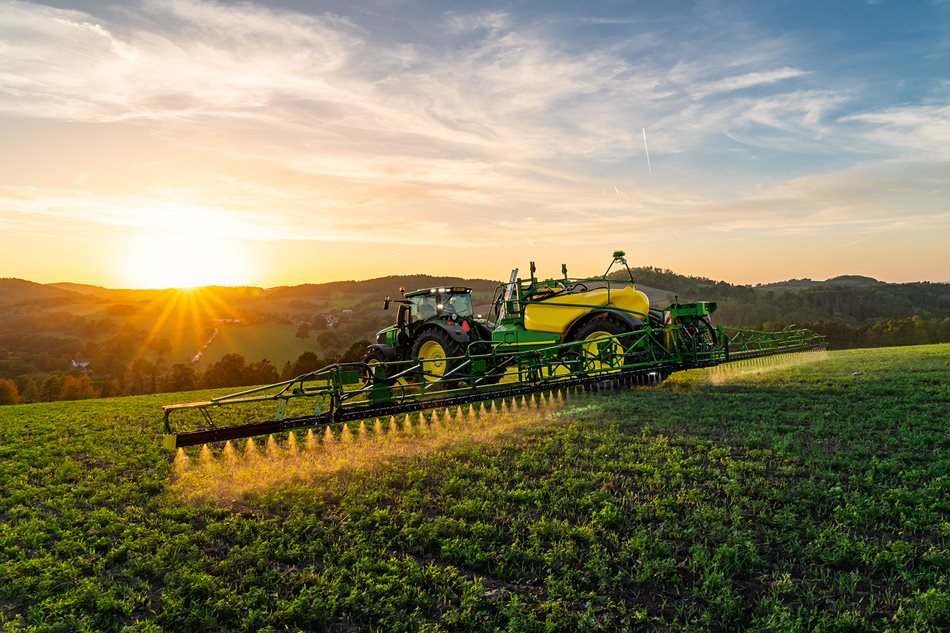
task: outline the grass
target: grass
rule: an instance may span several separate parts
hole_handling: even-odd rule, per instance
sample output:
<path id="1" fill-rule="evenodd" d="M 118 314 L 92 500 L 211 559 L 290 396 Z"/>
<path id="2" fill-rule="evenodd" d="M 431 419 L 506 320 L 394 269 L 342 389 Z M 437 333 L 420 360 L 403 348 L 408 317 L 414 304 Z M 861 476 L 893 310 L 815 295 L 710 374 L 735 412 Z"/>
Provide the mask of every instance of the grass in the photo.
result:
<path id="1" fill-rule="evenodd" d="M 271 361 L 279 372 L 285 362 L 294 360 L 304 351 L 314 351 L 320 353 L 315 338 L 321 332 L 313 331 L 308 339 L 296 338 L 297 326 L 291 324 L 275 323 L 251 324 L 228 324 L 218 323 L 219 335 L 208 348 L 199 363 L 199 367 L 204 369 L 224 356 L 233 353 L 241 354 L 249 362 L 256 362 L 265 358 Z"/>
<path id="2" fill-rule="evenodd" d="M 261 482 L 217 490 L 233 476 L 221 451 L 211 460 L 193 451 L 186 466 L 160 450 L 160 405 L 169 403 L 169 395 L 0 408 L 0 624 L 6 630 L 517 630 L 521 631 L 634 630 L 945 630 L 950 624 L 950 345 L 829 353 L 798 364 L 745 364 L 727 371 L 696 371 L 674 376 L 658 389 L 590 394 L 550 407 L 459 421 L 446 420 L 424 434 L 373 435 L 356 442 L 289 449 L 260 448 Z M 230 466 L 254 475 L 239 455 Z M 290 466 L 303 455 L 319 466 Z M 186 394 L 170 399 L 195 400 L 205 394 Z"/>

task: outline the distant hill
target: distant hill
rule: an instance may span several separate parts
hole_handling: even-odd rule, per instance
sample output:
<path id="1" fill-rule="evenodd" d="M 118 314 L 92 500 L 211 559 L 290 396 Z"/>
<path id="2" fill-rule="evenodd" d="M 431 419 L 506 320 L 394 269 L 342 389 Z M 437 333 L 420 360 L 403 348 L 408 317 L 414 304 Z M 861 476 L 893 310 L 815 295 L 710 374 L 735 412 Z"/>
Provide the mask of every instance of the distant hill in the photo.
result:
<path id="1" fill-rule="evenodd" d="M 120 291 L 99 286 L 67 282 L 44 284 L 49 288 L 56 288 L 70 292 L 86 295 L 99 296 L 108 296 Z"/>
<path id="2" fill-rule="evenodd" d="M 754 286 L 732 284 L 707 278 L 682 275 L 665 269 L 646 267 L 633 269 L 634 277 L 642 283 L 671 289 L 681 301 L 707 300 L 716 301 L 719 306 L 714 319 L 716 323 L 747 327 L 757 327 L 765 323 L 799 323 L 826 321 L 853 326 L 860 326 L 882 320 L 911 318 L 915 315 L 923 319 L 950 319 L 950 284 L 926 282 L 904 283 L 889 283 L 858 275 L 845 275 L 822 281 L 798 279 Z"/>
<path id="3" fill-rule="evenodd" d="M 795 279 L 784 281 L 758 285 L 754 288 L 761 289 L 765 289 L 777 291 L 797 291 L 832 286 L 873 286 L 880 285 L 885 283 L 870 277 L 858 275 L 843 275 L 823 281 L 816 281 L 809 279 Z"/>
<path id="4" fill-rule="evenodd" d="M 859 275 L 844 275 L 828 279 L 825 283 L 831 284 L 852 285 L 878 285 L 884 283 L 873 278 Z"/>
<path id="5" fill-rule="evenodd" d="M 66 303 L 71 300 L 82 299 L 80 294 L 52 286 L 15 278 L 0 278 L 0 305 L 8 305 L 38 303 L 48 304 L 57 303 Z"/>

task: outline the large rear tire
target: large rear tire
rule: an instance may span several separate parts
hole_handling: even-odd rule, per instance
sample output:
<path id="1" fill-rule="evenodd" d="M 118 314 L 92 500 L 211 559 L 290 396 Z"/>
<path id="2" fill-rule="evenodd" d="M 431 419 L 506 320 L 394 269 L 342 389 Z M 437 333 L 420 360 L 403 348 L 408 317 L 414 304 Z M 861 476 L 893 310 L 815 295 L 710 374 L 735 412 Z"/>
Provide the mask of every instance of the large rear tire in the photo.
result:
<path id="1" fill-rule="evenodd" d="M 579 369 L 585 373 L 594 375 L 619 371 L 625 363 L 635 362 L 630 354 L 625 354 L 624 345 L 630 346 L 633 342 L 631 337 L 618 338 L 618 336 L 636 331 L 617 317 L 605 316 L 592 319 L 580 327 L 572 337 L 572 341 L 580 343 L 571 355 L 581 363 Z"/>
<path id="2" fill-rule="evenodd" d="M 451 358 L 464 355 L 464 350 L 461 344 L 455 341 L 445 332 L 439 329 L 431 329 L 420 335 L 413 345 L 411 354 L 415 358 L 419 358 L 422 365 L 420 375 L 422 381 L 435 382 L 439 380 L 458 366 L 459 360 Z"/>
<path id="3" fill-rule="evenodd" d="M 682 331 L 684 340 L 687 345 L 689 350 L 699 353 L 709 352 L 717 348 L 718 340 L 716 332 L 707 318 L 694 318 L 684 323 Z"/>

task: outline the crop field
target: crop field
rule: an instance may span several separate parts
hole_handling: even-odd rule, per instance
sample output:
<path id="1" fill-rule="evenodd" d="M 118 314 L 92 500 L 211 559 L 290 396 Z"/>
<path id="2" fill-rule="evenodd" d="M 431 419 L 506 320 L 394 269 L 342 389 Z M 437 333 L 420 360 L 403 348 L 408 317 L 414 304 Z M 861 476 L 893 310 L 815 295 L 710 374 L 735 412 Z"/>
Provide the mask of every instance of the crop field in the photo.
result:
<path id="1" fill-rule="evenodd" d="M 313 630 L 368 631 L 874 630 L 938 631 L 950 628 L 950 344 L 811 354 L 674 375 L 658 388 L 562 394 L 355 424 L 343 430 L 269 438 L 171 454 L 161 448 L 161 404 L 207 398 L 210 392 L 0 407 L 0 626 L 5 631 Z"/>

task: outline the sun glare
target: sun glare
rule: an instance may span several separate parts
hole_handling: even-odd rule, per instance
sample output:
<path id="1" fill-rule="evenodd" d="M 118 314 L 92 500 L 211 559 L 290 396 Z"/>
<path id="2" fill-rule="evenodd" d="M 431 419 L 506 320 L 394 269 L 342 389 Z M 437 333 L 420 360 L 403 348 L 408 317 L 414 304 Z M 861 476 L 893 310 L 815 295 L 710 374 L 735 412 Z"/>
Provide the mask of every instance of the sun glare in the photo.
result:
<path id="1" fill-rule="evenodd" d="M 236 242 L 219 238 L 208 238 L 185 235 L 162 234 L 137 237 L 126 242 L 124 247 L 122 275 L 131 286 L 137 288 L 188 288 L 211 285 L 240 285 L 248 283 L 250 267 L 248 258 Z"/>

